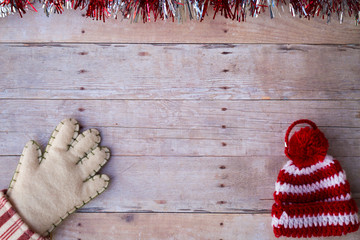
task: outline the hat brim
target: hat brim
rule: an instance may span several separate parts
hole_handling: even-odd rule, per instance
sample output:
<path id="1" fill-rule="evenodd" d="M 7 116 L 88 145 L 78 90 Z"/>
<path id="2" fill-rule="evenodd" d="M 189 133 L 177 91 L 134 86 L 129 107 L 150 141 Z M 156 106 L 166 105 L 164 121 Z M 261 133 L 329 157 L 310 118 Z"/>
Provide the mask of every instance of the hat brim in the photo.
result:
<path id="1" fill-rule="evenodd" d="M 289 204 L 287 205 L 275 203 L 272 208 L 272 222 L 274 233 L 276 237 L 284 236 L 289 237 L 308 237 L 315 236 L 313 237 L 328 236 L 340 236 L 352 232 L 357 231 L 359 227 L 358 209 L 354 200 L 352 199 L 346 201 L 320 202 L 297 204 Z"/>

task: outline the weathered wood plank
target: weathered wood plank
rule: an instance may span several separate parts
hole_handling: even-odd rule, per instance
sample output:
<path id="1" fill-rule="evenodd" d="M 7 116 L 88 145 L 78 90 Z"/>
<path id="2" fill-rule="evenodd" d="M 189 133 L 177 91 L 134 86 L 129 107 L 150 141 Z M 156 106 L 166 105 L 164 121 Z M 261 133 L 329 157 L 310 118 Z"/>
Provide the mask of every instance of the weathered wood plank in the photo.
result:
<path id="1" fill-rule="evenodd" d="M 113 156 L 101 172 L 108 174 L 111 178 L 111 182 L 107 191 L 82 208 L 82 212 L 141 212 L 145 211 L 166 212 L 225 212 L 248 213 L 269 213 L 273 202 L 273 196 L 275 181 L 280 170 L 286 162 L 286 156 L 231 157 L 125 157 Z M 360 203 L 360 164 L 359 157 L 344 157 L 339 159 L 347 175 L 354 198 Z M 0 189 L 7 188 L 20 156 L 2 157 L 0 159 Z"/>
<path id="2" fill-rule="evenodd" d="M 346 17 L 341 25 L 336 18 L 328 25 L 325 20 L 317 18 L 309 20 L 305 19 L 293 18 L 285 5 L 286 11 L 281 13 L 282 16 L 271 20 L 268 13 L 263 13 L 257 18 L 248 17 L 246 23 L 241 23 L 225 19 L 219 15 L 212 21 L 212 13 L 202 23 L 193 21 L 182 24 L 161 21 L 154 23 L 143 23 L 132 24 L 128 21 L 124 21 L 109 19 L 105 24 L 100 21 L 96 22 L 81 16 L 85 11 L 66 10 L 62 15 L 53 15 L 48 18 L 42 12 L 25 14 L 22 19 L 17 15 L 0 19 L 0 32 L 5 33 L 0 35 L 0 42 L 90 42 L 153 43 L 298 43 L 321 44 L 360 44 L 360 32 L 354 21 L 353 17 Z M 41 8 L 40 4 L 35 4 Z"/>
<path id="3" fill-rule="evenodd" d="M 173 45 L 155 45 L 143 44 L 137 45 L 115 44 L 111 45 L 93 44 L 4 44 L 0 46 L 0 57 L 1 65 L 0 98 L 55 99 L 213 99 L 329 99 L 348 99 L 352 100 L 360 98 L 360 46 L 272 45 L 191 45 L 187 44 Z"/>
<path id="4" fill-rule="evenodd" d="M 148 239 L 146 240 L 163 239 L 172 239 L 205 240 L 209 239 L 224 240 L 261 239 L 265 240 L 270 239 L 276 239 L 273 234 L 271 224 L 271 216 L 268 214 L 259 214 L 255 215 L 249 214 L 160 214 L 156 213 L 144 214 L 139 213 L 135 214 L 102 213 L 96 214 L 75 214 L 66 221 L 60 225 L 54 234 L 54 239 L 83 239 L 100 240 L 105 239 L 109 240 L 128 239 L 133 240 Z M 348 240 L 360 239 L 360 230 L 342 237 L 341 239 Z M 329 237 L 325 239 L 332 240 L 339 239 L 337 237 Z M 315 239 L 324 239 L 322 238 L 312 238 Z"/>
<path id="5" fill-rule="evenodd" d="M 285 132 L 290 123 L 301 118 L 309 118 L 316 122 L 330 140 L 330 153 L 336 156 L 360 156 L 360 134 L 358 130 L 360 126 L 359 112 L 360 108 L 360 101 L 221 101 L 171 101 L 157 100 L 151 101 L 125 100 L 0 100 L 0 155 L 19 155 L 26 141 L 33 139 L 45 146 L 51 133 L 59 121 L 67 117 L 77 118 L 86 127 L 98 127 L 102 133 L 103 139 L 103 144 L 110 147 L 114 155 L 196 156 L 281 156 L 283 152 L 283 140 Z"/>

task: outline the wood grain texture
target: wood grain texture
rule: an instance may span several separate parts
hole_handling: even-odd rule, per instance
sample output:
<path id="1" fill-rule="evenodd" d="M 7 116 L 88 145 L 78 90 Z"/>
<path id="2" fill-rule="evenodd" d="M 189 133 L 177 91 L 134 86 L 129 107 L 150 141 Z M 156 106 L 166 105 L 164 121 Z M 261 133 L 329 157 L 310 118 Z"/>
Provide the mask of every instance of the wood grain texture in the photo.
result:
<path id="1" fill-rule="evenodd" d="M 93 21 L 82 16 L 85 12 L 69 10 L 60 15 L 53 15 L 49 18 L 41 11 L 37 13 L 28 12 L 22 19 L 17 15 L 0 19 L 0 32 L 5 33 L 0 35 L 0 42 L 94 42 L 137 43 L 296 43 L 319 44 L 360 44 L 360 33 L 359 28 L 352 17 L 345 17 L 343 25 L 339 23 L 335 16 L 330 24 L 319 18 L 314 18 L 310 20 L 291 17 L 287 6 L 285 6 L 285 12 L 281 12 L 281 17 L 277 16 L 271 20 L 267 11 L 256 18 L 248 17 L 245 23 L 228 20 L 219 15 L 212 21 L 212 13 L 202 22 L 189 21 L 182 24 L 161 21 L 153 23 L 140 23 L 132 24 L 128 21 L 123 21 L 110 19 L 105 23 L 98 21 Z M 36 3 L 37 8 L 41 10 L 41 5 Z"/>
<path id="2" fill-rule="evenodd" d="M 206 213 L 210 212 L 243 213 L 270 213 L 272 204 L 274 203 L 273 196 L 277 176 L 280 170 L 286 162 L 286 156 L 239 157 L 135 157 L 113 156 L 101 172 L 110 176 L 111 180 L 109 189 L 78 211 L 85 212 L 184 212 Z M 351 188 L 353 196 L 359 204 L 360 200 L 360 163 L 357 157 L 343 157 L 338 159 L 346 172 Z M 7 166 L 0 169 L 0 188 L 7 188 L 13 173 L 19 160 L 19 156 L 1 156 L 0 161 L 0 166 Z"/>
<path id="3" fill-rule="evenodd" d="M 4 159 L 10 158 L 16 161 L 11 155 L 19 155 L 26 141 L 32 139 L 37 140 L 44 146 L 47 142 L 51 132 L 60 119 L 67 117 L 73 117 L 86 124 L 85 128 L 98 127 L 103 137 L 102 145 L 109 146 L 114 157 L 104 170 L 114 180 L 108 192 L 99 197 L 99 202 L 91 203 L 84 211 L 158 211 L 175 212 L 179 211 L 232 212 L 269 212 L 272 202 L 272 195 L 277 174 L 285 161 L 283 153 L 283 140 L 286 129 L 291 122 L 299 118 L 309 118 L 315 121 L 330 141 L 330 153 L 343 162 L 352 184 L 353 196 L 359 198 L 359 164 L 357 160 L 360 155 L 359 115 L 360 101 L 249 101 L 245 100 L 233 101 L 176 100 L 172 101 L 158 100 L 16 100 L 1 100 L 0 125 L 0 138 L 12 140 L 0 142 L 0 151 Z M 0 181 L 6 185 L 8 175 Z"/>
<path id="4" fill-rule="evenodd" d="M 138 45 L 128 44 L 0 44 L 2 66 L 0 72 L 2 79 L 0 83 L 0 98 L 54 99 L 210 99 L 236 100 L 241 99 L 321 99 L 325 100 L 360 99 L 360 46 L 275 45 L 225 45 L 172 44 L 158 45 L 144 44 Z"/>
<path id="5" fill-rule="evenodd" d="M 0 138 L 5 140 L 0 141 L 0 154 L 5 155 L 19 155 L 26 141 L 32 139 L 39 141 L 42 146 L 46 144 L 51 133 L 60 120 L 69 117 L 77 119 L 87 127 L 96 127 L 100 129 L 103 137 L 102 144 L 111 148 L 113 155 L 152 156 L 281 156 L 283 152 L 283 140 L 287 127 L 295 120 L 302 118 L 308 118 L 314 120 L 329 139 L 331 149 L 330 153 L 338 157 L 355 156 L 360 156 L 360 120 L 359 115 L 360 101 L 247 101 L 229 101 L 221 100 L 211 101 L 189 100 L 92 100 L 1 100 L 0 119 Z"/>
<path id="6" fill-rule="evenodd" d="M 54 240 L 65 239 L 78 239 L 100 240 L 104 239 L 111 240 L 126 239 L 139 240 L 143 239 L 152 240 L 158 239 L 167 240 L 183 239 L 194 240 L 208 240 L 206 239 L 223 240 L 260 239 L 265 240 L 276 239 L 272 233 L 271 222 L 271 216 L 268 214 L 259 214 L 255 215 L 249 214 L 166 214 L 150 213 L 148 214 L 102 213 L 96 214 L 76 214 L 70 217 L 70 219 L 58 228 L 55 233 Z M 360 238 L 360 231 L 341 237 L 344 240 L 354 240 Z M 340 239 L 337 237 L 328 237 L 326 238 L 311 238 L 314 239 L 322 239 L 331 240 Z"/>

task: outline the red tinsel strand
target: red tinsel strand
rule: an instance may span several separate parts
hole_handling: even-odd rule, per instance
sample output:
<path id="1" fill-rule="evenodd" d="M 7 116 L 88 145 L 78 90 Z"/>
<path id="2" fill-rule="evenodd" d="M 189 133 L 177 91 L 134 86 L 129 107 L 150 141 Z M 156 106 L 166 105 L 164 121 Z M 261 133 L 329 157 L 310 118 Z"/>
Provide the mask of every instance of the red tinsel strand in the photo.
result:
<path id="1" fill-rule="evenodd" d="M 216 1 L 212 1 L 212 5 L 214 5 L 214 14 L 213 19 L 215 19 L 217 12 L 220 12 L 222 16 L 223 14 L 225 18 L 229 18 L 233 19 L 234 18 L 233 15 L 231 8 L 232 8 L 230 5 L 228 0 L 214 0 Z"/>
<path id="2" fill-rule="evenodd" d="M 242 7 L 241 2 L 243 1 L 239 0 L 235 0 L 234 5 L 233 20 L 236 18 L 237 21 L 239 21 L 239 15 L 242 15 Z"/>
<path id="3" fill-rule="evenodd" d="M 3 5 L 10 5 L 11 9 L 13 8 L 17 10 L 19 13 L 19 14 L 21 18 L 23 13 L 24 14 L 26 13 L 25 9 L 27 4 L 27 0 L 7 0 L 3 2 Z"/>
<path id="4" fill-rule="evenodd" d="M 85 0 L 73 0 L 71 1 L 73 9 L 76 10 L 78 7 L 81 10 L 85 8 L 87 5 L 87 1 Z"/>
<path id="5" fill-rule="evenodd" d="M 207 13 L 207 9 L 210 3 L 210 0 L 199 0 L 198 3 L 199 1 L 199 6 L 201 9 L 201 14 L 200 21 L 203 21 L 204 18 L 206 13 Z"/>
<path id="6" fill-rule="evenodd" d="M 359 19 L 360 5 L 360 1 L 352 0 L 347 0 L 348 10 L 349 15 L 350 17 L 353 11 L 354 11 L 356 16 L 357 16 L 357 20 Z"/>
<path id="7" fill-rule="evenodd" d="M 233 19 L 235 19 L 240 22 L 241 21 L 245 21 L 246 15 L 246 7 L 247 7 L 246 3 L 243 2 L 247 0 L 235 0 L 234 5 Z"/>
<path id="8" fill-rule="evenodd" d="M 123 2 L 123 6 L 121 7 L 120 11 L 125 18 L 126 18 L 130 17 L 132 21 L 137 21 L 139 17 L 142 17 L 143 22 L 151 21 L 151 12 L 153 15 L 154 19 L 158 19 L 157 18 L 159 14 L 159 1 L 157 0 L 128 0 Z"/>
<path id="9" fill-rule="evenodd" d="M 290 0 L 290 4 L 292 5 L 295 14 L 300 16 L 308 17 L 313 16 L 318 16 L 321 14 L 323 18 L 330 15 L 332 13 L 336 13 L 341 20 L 344 9 L 345 11 L 344 4 L 348 5 L 347 6 L 349 16 L 351 16 L 352 12 L 358 13 L 360 9 L 360 1 L 354 0 L 346 0 L 346 3 L 342 0 L 331 0 L 333 1 L 325 0 Z M 358 20 L 358 16 L 356 16 L 356 20 Z"/>
<path id="10" fill-rule="evenodd" d="M 97 20 L 103 20 L 103 22 L 105 22 L 106 14 L 105 14 L 107 11 L 107 0 L 90 0 L 88 6 L 86 14 L 86 16 L 90 17 Z"/>
<path id="11" fill-rule="evenodd" d="M 62 1 L 56 1 L 54 4 L 54 12 L 60 14 L 62 14 L 63 10 L 64 10 L 63 5 L 61 2 Z"/>
<path id="12" fill-rule="evenodd" d="M 250 7 L 249 11 L 250 9 L 250 14 L 251 16 L 255 16 L 256 10 L 256 1 L 257 0 L 253 1 L 250 0 L 249 7 Z"/>

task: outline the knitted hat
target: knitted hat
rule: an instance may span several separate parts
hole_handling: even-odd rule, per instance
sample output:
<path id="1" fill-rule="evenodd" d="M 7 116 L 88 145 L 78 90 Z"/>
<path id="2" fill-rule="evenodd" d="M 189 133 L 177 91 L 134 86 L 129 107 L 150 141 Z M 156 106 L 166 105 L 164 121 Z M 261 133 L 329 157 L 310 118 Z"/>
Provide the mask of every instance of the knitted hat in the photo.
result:
<path id="1" fill-rule="evenodd" d="M 274 197 L 275 201 L 272 208 L 272 225 L 275 236 L 299 237 L 340 236 L 352 232 L 357 231 L 359 227 L 358 210 L 355 201 L 351 198 L 350 187 L 345 174 L 338 161 L 327 155 L 328 146 L 328 142 L 323 133 L 317 128 L 316 124 L 308 120 L 303 119 L 294 122 L 288 129 L 285 138 L 285 154 L 290 159 L 280 171 L 275 187 Z M 311 127 L 301 128 L 297 133 L 296 131 L 288 142 L 289 135 L 294 126 L 302 123 L 308 123 Z"/>

